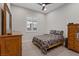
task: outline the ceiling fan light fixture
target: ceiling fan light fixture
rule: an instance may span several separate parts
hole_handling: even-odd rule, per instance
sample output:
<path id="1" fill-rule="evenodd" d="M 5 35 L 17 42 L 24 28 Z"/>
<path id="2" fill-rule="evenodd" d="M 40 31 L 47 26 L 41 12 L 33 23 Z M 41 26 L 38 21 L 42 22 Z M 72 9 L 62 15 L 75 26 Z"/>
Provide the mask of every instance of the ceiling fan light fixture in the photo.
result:
<path id="1" fill-rule="evenodd" d="M 46 11 L 47 10 L 45 6 L 43 6 L 42 9 L 44 11 Z"/>
<path id="2" fill-rule="evenodd" d="M 44 11 L 46 11 L 47 10 L 45 6 Z"/>
<path id="3" fill-rule="evenodd" d="M 50 3 L 39 3 L 40 6 L 41 4 L 42 10 L 42 11 L 46 11 L 47 10 L 46 7 L 48 4 L 52 4 Z"/>
<path id="4" fill-rule="evenodd" d="M 46 8 L 46 4 L 44 3 L 42 3 L 42 10 L 44 11 L 48 10 Z"/>
<path id="5" fill-rule="evenodd" d="M 44 2 L 42 5 L 43 6 L 45 6 Z"/>

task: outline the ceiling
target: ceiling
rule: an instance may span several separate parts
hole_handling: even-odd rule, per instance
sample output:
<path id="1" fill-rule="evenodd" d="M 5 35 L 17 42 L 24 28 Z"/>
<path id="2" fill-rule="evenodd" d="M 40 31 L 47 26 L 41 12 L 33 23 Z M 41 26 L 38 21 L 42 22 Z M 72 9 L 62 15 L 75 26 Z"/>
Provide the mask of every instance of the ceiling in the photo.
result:
<path id="1" fill-rule="evenodd" d="M 65 4 L 63 3 L 53 3 L 46 5 L 46 9 L 48 10 L 44 11 L 42 10 L 42 6 L 37 3 L 12 3 L 12 5 L 15 5 L 21 7 L 26 8 L 39 12 L 44 13 L 48 13 L 55 10 L 61 6 Z"/>

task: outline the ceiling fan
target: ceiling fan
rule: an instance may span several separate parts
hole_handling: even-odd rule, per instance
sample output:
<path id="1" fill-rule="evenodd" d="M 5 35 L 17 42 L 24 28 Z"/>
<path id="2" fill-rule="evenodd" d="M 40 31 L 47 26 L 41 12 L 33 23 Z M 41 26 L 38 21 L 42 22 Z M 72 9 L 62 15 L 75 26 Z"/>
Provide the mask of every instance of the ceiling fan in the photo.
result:
<path id="1" fill-rule="evenodd" d="M 37 3 L 42 6 L 42 10 L 44 11 L 48 10 L 46 8 L 46 5 L 52 4 L 50 3 Z"/>

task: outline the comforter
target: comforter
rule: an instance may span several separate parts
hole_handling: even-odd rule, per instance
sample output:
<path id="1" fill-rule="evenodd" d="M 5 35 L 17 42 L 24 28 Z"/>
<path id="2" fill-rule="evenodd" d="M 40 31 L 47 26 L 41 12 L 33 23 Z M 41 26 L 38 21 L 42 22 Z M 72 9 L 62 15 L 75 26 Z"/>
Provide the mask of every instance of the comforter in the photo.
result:
<path id="1" fill-rule="evenodd" d="M 49 47 L 50 46 L 57 43 L 61 41 L 63 41 L 63 35 L 59 35 L 49 34 L 43 34 L 45 35 L 40 35 L 33 37 L 33 38 L 32 42 L 39 47 L 44 54 L 47 54 L 47 50 Z"/>

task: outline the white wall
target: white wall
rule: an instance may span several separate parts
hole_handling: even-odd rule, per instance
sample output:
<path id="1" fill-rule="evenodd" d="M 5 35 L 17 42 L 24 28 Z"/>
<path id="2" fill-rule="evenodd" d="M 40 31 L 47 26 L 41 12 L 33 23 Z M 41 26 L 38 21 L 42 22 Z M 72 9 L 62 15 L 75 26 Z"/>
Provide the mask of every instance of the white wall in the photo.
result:
<path id="1" fill-rule="evenodd" d="M 43 34 L 45 33 L 45 31 L 46 27 L 45 29 L 46 25 L 45 27 L 45 15 L 41 13 L 36 12 L 31 10 L 19 7 L 12 5 L 11 5 L 12 19 L 12 26 L 13 24 L 12 29 L 13 27 L 13 32 L 16 31 L 14 32 L 19 32 L 23 34 L 23 42 L 26 42 L 26 40 L 32 40 L 33 36 L 40 34 L 38 35 Z M 38 31 L 36 32 L 27 32 L 26 29 L 26 21 L 25 23 L 26 17 L 33 17 L 38 18 L 37 22 L 38 20 Z"/>
<path id="2" fill-rule="evenodd" d="M 48 21 L 47 26 L 48 24 L 47 28 L 47 32 L 50 32 L 48 31 L 52 29 L 57 30 L 64 30 L 64 36 L 67 37 L 67 25 L 69 22 L 78 23 L 79 23 L 79 4 L 75 3 L 77 4 L 66 4 L 63 6 L 54 11 L 47 14 L 47 23 Z"/>

